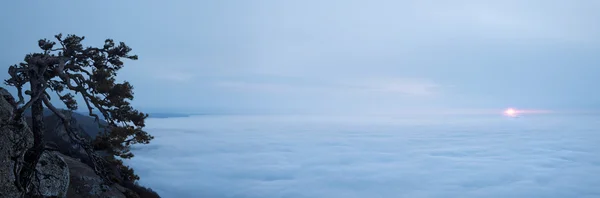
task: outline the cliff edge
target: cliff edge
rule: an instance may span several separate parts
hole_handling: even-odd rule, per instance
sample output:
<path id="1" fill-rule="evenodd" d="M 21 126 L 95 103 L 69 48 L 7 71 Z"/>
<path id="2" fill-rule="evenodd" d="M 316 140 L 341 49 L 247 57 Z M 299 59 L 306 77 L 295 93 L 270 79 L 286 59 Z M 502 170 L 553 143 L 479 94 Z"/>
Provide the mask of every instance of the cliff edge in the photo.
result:
<path id="1" fill-rule="evenodd" d="M 68 138 L 64 129 L 59 127 L 59 122 L 50 115 L 45 118 L 47 128 L 45 139 L 49 146 L 54 147 L 53 151 L 45 151 L 36 167 L 37 171 L 35 180 L 32 184 L 36 197 L 103 198 L 107 197 L 124 198 L 132 198 L 147 197 L 141 193 L 118 184 L 106 185 L 86 162 L 86 157 L 78 145 L 72 144 Z M 28 126 L 28 121 L 24 118 L 16 122 L 11 121 L 16 106 L 14 98 L 6 89 L 0 87 L 0 197 L 22 197 L 21 193 L 15 184 L 15 171 L 19 164 L 15 162 L 23 160 L 24 152 L 33 145 L 33 134 Z M 80 124 L 76 124 L 82 137 L 91 138 Z M 154 195 L 150 197 L 160 197 L 149 189 L 141 187 Z M 135 184 L 128 184 L 133 186 L 140 187 Z M 71 122 L 77 122 L 74 118 Z"/>

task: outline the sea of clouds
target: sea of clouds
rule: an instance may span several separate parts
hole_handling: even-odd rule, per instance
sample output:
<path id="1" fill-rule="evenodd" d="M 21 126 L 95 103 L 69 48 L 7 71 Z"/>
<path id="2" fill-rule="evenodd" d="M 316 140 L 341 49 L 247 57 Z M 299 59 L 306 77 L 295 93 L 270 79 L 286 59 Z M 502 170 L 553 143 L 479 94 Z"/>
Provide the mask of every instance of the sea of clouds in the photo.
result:
<path id="1" fill-rule="evenodd" d="M 166 198 L 206 197 L 219 198 L 429 198 L 466 198 L 531 198 L 600 197 L 600 117 L 584 116 L 545 116 L 514 118 L 507 118 L 499 116 L 475 117 L 398 118 L 392 117 L 244 116 L 200 116 L 184 118 L 149 119 L 147 129 L 156 137 L 152 144 L 135 148 L 136 157 L 129 162 L 142 178 L 140 183 L 150 187 Z"/>

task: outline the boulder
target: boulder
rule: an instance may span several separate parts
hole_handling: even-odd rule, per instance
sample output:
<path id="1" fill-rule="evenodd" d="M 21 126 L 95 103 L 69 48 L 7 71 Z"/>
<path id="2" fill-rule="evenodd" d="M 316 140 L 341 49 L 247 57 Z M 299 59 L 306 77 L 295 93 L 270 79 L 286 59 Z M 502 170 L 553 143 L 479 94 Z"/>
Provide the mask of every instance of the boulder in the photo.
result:
<path id="1" fill-rule="evenodd" d="M 70 173 L 69 168 L 63 158 L 58 154 L 60 153 L 53 151 L 55 152 L 44 152 L 41 157 L 36 167 L 38 171 L 36 180 L 33 185 L 36 185 L 38 195 L 47 196 L 66 197 L 70 181 Z"/>

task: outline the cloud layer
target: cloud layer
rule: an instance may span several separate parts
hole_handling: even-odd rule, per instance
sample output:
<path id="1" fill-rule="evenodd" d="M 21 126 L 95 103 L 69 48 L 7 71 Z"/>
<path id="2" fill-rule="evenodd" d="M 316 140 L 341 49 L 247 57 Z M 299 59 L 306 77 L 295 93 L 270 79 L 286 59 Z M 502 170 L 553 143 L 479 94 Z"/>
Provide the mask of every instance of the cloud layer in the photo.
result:
<path id="1" fill-rule="evenodd" d="M 201 117 L 149 120 L 148 129 L 157 137 L 151 145 L 136 150 L 133 166 L 142 178 L 142 183 L 150 186 L 164 197 L 227 197 L 250 198 L 277 197 L 303 198 L 404 197 L 418 198 L 425 197 L 524 197 L 597 197 L 600 193 L 597 187 L 600 183 L 600 161 L 597 130 L 598 124 L 595 117 L 561 117 L 551 116 L 510 119 L 478 116 L 470 119 L 451 117 L 430 118 L 363 117 L 244 116 L 208 116 Z"/>

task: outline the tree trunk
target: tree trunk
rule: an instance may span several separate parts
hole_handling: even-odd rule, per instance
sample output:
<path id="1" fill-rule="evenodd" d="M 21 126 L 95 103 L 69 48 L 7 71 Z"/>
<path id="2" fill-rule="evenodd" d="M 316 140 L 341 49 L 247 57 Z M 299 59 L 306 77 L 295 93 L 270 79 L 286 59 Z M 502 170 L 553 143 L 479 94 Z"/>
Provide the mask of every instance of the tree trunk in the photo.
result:
<path id="1" fill-rule="evenodd" d="M 25 155 L 23 168 L 21 169 L 20 176 L 20 182 L 25 191 L 32 193 L 30 188 L 36 173 L 36 166 L 45 148 L 44 135 L 44 119 L 43 121 L 44 113 L 43 102 L 41 98 L 36 99 L 38 100 L 32 102 L 31 110 L 32 114 L 32 122 L 31 129 L 33 133 L 34 143 L 32 148 L 28 149 Z M 31 96 L 33 96 L 44 90 L 42 90 L 41 79 L 31 79 Z"/>

